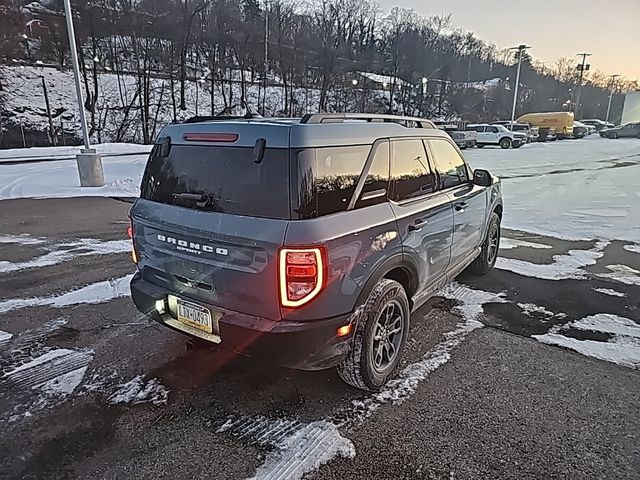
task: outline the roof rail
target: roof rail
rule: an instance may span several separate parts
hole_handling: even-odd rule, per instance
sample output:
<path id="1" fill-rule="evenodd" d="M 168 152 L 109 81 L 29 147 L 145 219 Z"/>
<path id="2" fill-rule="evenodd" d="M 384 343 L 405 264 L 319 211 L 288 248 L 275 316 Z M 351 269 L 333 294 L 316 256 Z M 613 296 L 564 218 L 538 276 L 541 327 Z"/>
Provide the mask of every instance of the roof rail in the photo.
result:
<path id="1" fill-rule="evenodd" d="M 341 123 L 347 120 L 364 120 L 368 122 L 382 122 L 397 123 L 406 126 L 406 123 L 413 122 L 417 128 L 428 128 L 432 129 L 436 128 L 433 122 L 429 120 L 420 118 L 394 115 L 382 114 L 350 113 L 318 113 L 314 114 L 306 114 L 299 123 L 304 124 L 339 123 Z"/>

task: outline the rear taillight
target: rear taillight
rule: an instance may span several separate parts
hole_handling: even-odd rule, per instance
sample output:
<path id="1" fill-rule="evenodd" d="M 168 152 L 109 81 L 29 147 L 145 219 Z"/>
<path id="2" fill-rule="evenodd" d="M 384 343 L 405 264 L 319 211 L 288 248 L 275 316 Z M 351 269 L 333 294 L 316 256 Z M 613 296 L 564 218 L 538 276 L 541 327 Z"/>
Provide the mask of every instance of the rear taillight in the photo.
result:
<path id="1" fill-rule="evenodd" d="M 128 227 L 127 232 L 128 237 L 132 240 L 132 259 L 135 264 L 139 263 L 138 262 L 138 258 L 135 246 L 134 237 L 133 223 L 131 222 L 130 226 Z"/>
<path id="2" fill-rule="evenodd" d="M 292 308 L 298 307 L 307 303 L 317 296 L 324 286 L 325 277 L 324 264 L 324 249 L 317 247 L 312 248 L 284 248 L 279 251 L 279 280 L 280 302 L 283 307 Z"/>

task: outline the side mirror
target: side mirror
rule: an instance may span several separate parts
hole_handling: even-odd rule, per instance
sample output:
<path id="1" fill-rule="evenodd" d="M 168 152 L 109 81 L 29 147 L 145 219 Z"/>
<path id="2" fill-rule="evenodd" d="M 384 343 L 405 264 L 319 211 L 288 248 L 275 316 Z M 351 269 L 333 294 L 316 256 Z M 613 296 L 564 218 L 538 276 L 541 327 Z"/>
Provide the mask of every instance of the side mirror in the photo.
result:
<path id="1" fill-rule="evenodd" d="M 473 184 L 484 187 L 488 187 L 493 184 L 493 180 L 492 176 L 489 171 L 480 169 L 474 170 Z"/>

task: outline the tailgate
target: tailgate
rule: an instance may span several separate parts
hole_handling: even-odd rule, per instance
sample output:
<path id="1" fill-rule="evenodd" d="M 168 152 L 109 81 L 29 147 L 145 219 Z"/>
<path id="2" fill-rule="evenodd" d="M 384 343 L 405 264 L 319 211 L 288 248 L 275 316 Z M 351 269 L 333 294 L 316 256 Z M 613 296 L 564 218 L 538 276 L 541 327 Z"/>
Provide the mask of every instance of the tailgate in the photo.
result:
<path id="1" fill-rule="evenodd" d="M 139 265 L 143 278 L 187 297 L 242 313 L 276 320 L 280 318 L 277 284 L 277 253 L 283 242 L 287 225 L 287 220 L 258 218 L 196 210 L 139 199 L 131 209 L 135 243 L 139 256 Z"/>

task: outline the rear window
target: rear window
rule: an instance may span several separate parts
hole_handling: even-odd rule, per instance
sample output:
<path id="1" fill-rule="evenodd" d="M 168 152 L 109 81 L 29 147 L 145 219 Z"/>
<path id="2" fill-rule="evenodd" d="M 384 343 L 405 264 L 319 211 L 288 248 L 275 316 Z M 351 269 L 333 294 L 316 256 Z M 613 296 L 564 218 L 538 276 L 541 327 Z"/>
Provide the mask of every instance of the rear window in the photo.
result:
<path id="1" fill-rule="evenodd" d="M 289 170 L 288 149 L 267 149 L 263 160 L 259 165 L 253 162 L 253 148 L 241 147 L 195 146 L 173 145 L 167 157 L 160 157 L 160 149 L 157 144 L 152 151 L 144 175 L 141 187 L 141 198 L 161 203 L 202 210 L 247 216 L 283 219 L 290 219 L 289 202 Z"/>

